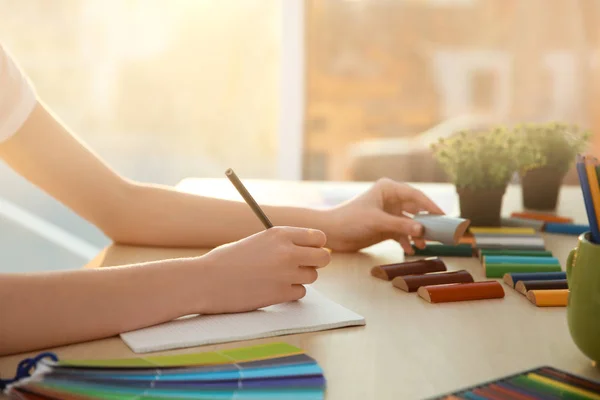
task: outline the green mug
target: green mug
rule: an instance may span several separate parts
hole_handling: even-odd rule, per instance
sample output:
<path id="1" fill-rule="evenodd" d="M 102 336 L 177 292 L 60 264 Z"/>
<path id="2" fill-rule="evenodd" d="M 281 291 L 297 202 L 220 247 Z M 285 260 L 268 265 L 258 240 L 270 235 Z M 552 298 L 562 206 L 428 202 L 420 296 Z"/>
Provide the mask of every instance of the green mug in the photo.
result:
<path id="1" fill-rule="evenodd" d="M 595 363 L 600 362 L 600 245 L 589 242 L 590 232 L 580 235 L 577 247 L 571 251 L 568 257 L 566 268 L 569 291 L 567 310 L 568 325 L 573 341 L 582 352 Z"/>

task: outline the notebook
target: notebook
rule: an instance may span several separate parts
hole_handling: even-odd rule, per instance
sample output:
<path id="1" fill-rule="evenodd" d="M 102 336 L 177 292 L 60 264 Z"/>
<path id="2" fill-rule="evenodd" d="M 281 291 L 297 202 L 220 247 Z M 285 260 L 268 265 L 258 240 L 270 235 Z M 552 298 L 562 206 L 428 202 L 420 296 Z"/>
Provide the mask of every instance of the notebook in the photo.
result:
<path id="1" fill-rule="evenodd" d="M 123 341 L 136 353 L 142 353 L 213 344 L 326 330 L 352 326 L 366 325 L 364 317 L 332 301 L 308 285 L 306 296 L 298 301 L 269 306 L 255 311 L 235 314 L 203 315 L 183 318 L 158 325 L 124 333 L 120 335 Z"/>

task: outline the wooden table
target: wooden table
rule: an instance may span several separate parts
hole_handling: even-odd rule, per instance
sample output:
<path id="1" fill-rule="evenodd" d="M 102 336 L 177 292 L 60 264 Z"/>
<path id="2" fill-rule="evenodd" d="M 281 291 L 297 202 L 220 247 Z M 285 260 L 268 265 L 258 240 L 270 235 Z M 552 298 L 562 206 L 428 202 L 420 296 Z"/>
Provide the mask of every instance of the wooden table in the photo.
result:
<path id="1" fill-rule="evenodd" d="M 390 283 L 370 277 L 369 269 L 377 264 L 404 260 L 398 244 L 385 242 L 355 254 L 333 254 L 331 265 L 321 271 L 315 287 L 333 300 L 366 317 L 366 326 L 203 347 L 178 350 L 169 353 L 193 352 L 275 341 L 286 341 L 304 349 L 320 363 L 328 380 L 327 399 L 420 399 L 532 367 L 547 364 L 600 380 L 600 373 L 572 342 L 567 328 L 565 308 L 536 308 L 521 295 L 505 286 L 506 298 L 498 300 L 430 305 L 415 295 L 396 290 Z M 367 184 L 307 183 L 279 183 L 260 181 L 248 181 L 249 190 L 259 199 L 267 198 L 271 203 L 290 203 L 309 202 L 316 206 L 325 202 L 335 202 L 365 189 Z M 93 267 L 200 254 L 205 250 L 179 250 L 109 246 L 89 265 Z M 135 355 L 118 337 L 53 349 L 61 358 L 87 358 L 130 357 Z M 585 223 L 585 213 L 579 187 L 566 187 L 562 190 L 558 214 L 575 217 L 576 222 Z M 178 187 L 182 190 L 199 193 L 212 193 L 216 196 L 236 198 L 226 181 L 186 180 Z M 573 236 L 545 235 L 547 245 L 563 263 L 577 240 Z M 478 259 L 445 258 L 449 269 L 468 269 L 478 281 L 485 279 Z M 423 184 L 418 186 L 449 207 L 455 194 L 451 185 Z M 520 191 L 518 187 L 510 187 L 504 201 L 504 214 L 521 209 Z M 25 354 L 0 358 L 0 375 L 12 376 L 16 364 Z"/>

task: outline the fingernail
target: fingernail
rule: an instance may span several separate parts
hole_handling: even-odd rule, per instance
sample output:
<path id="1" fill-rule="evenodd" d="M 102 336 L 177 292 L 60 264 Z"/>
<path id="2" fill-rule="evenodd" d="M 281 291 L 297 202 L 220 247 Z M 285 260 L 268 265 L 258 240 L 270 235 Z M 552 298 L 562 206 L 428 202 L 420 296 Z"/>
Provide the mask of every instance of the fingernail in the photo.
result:
<path id="1" fill-rule="evenodd" d="M 411 235 L 414 236 L 420 236 L 422 233 L 422 227 L 420 224 L 416 224 L 412 226 L 411 231 Z"/>

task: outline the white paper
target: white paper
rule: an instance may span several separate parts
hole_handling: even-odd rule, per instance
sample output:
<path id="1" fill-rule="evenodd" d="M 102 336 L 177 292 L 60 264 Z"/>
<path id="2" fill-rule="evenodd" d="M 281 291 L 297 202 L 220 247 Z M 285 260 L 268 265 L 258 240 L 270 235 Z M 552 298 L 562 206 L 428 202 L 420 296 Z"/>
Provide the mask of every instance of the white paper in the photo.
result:
<path id="1" fill-rule="evenodd" d="M 207 315 L 180 319 L 163 324 L 121 334 L 121 339 L 136 353 L 143 353 L 212 344 L 269 337 L 339 328 L 348 326 L 365 325 L 365 318 L 330 300 L 308 285 L 305 297 L 299 301 L 275 305 L 255 311 L 235 314 Z"/>

